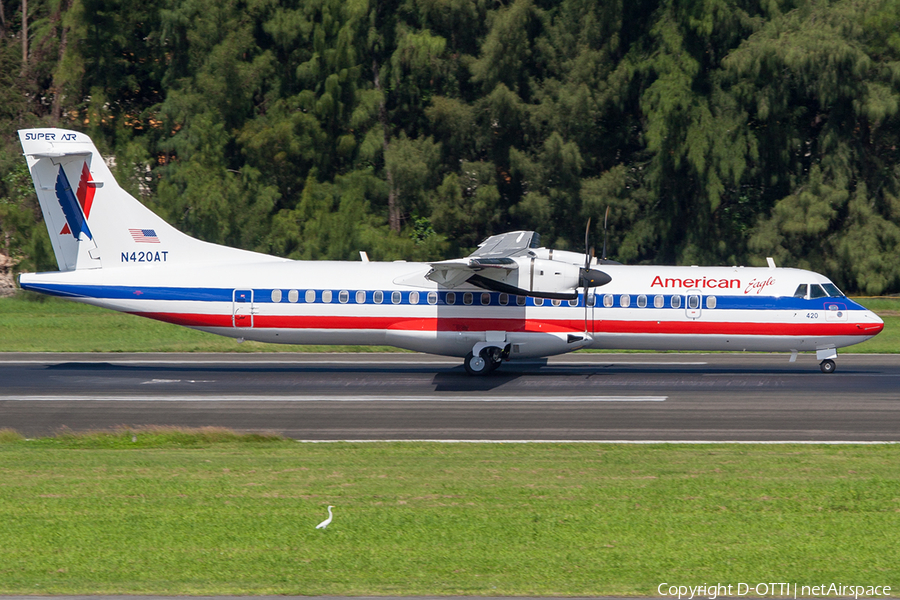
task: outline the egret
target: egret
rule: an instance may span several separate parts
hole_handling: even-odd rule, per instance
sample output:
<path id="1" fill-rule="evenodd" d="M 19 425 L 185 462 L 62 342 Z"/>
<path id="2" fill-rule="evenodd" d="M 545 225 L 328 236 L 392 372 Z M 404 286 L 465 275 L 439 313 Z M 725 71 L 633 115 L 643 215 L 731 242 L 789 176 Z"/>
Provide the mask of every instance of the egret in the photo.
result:
<path id="1" fill-rule="evenodd" d="M 329 505 L 327 508 L 328 512 L 328 518 L 316 526 L 316 529 L 323 529 L 327 527 L 331 522 L 333 517 L 332 510 L 333 506 Z"/>

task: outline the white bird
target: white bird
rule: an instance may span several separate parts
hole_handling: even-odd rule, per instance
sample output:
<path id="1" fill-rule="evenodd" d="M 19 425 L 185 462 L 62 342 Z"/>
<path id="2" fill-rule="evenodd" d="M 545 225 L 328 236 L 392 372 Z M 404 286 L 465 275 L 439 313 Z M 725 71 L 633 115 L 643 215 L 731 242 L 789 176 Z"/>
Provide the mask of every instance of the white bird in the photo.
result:
<path id="1" fill-rule="evenodd" d="M 331 522 L 333 518 L 332 510 L 333 506 L 329 505 L 327 508 L 328 512 L 328 518 L 316 526 L 316 529 L 323 529 L 327 527 Z"/>

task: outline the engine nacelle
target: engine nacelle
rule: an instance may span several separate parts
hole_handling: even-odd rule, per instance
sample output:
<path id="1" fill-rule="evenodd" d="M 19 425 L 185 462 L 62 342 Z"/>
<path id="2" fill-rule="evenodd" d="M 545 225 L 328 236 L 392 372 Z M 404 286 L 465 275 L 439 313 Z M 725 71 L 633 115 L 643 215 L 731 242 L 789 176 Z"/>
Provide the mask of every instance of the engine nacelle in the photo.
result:
<path id="1" fill-rule="evenodd" d="M 585 262 L 585 255 L 581 253 L 559 250 L 543 248 L 530 249 L 528 254 L 540 259 L 562 262 L 578 266 L 583 266 Z"/>

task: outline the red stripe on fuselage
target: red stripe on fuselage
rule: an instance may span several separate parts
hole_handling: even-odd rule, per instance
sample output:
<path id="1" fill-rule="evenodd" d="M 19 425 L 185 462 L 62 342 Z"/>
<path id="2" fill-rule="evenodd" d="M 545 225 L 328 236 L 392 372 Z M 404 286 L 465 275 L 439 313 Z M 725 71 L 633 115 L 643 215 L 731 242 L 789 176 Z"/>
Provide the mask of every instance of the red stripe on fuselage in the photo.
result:
<path id="1" fill-rule="evenodd" d="M 446 318 L 409 319 L 398 317 L 304 316 L 283 316 L 253 315 L 253 329 L 303 329 L 429 331 L 495 331 L 563 333 L 584 331 L 585 320 L 569 320 Z M 776 323 L 689 321 L 621 321 L 599 320 L 594 322 L 593 333 L 722 335 L 778 336 L 872 336 L 884 329 L 882 324 L 833 323 Z M 181 313 L 134 312 L 133 314 L 179 325 L 197 327 L 233 327 L 233 315 Z"/>

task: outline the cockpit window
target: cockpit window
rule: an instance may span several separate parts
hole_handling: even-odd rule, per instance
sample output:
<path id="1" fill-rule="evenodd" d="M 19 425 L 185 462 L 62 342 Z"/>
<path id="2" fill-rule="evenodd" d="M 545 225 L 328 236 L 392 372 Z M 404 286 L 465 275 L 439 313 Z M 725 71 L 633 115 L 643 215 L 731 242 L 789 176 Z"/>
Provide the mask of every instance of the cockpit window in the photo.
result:
<path id="1" fill-rule="evenodd" d="M 816 284 L 810 284 L 810 298 L 812 299 L 826 297 L 829 295 L 825 291 L 820 285 Z"/>
<path id="2" fill-rule="evenodd" d="M 830 297 L 843 297 L 844 295 L 834 284 L 830 283 L 824 283 L 823 287 Z"/>
<path id="3" fill-rule="evenodd" d="M 798 287 L 793 296 L 793 297 L 798 298 L 805 298 L 807 293 L 807 284 L 802 284 L 798 286 Z"/>

